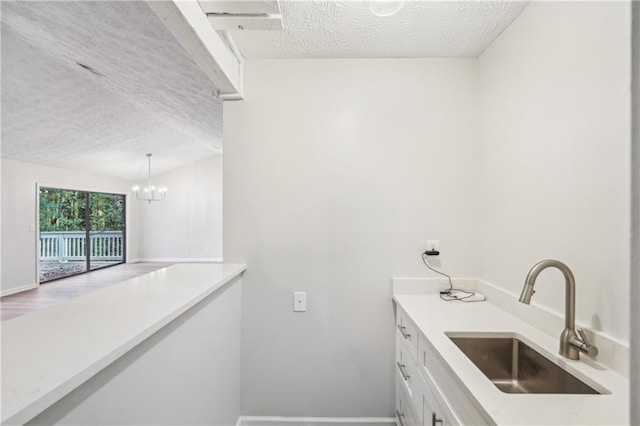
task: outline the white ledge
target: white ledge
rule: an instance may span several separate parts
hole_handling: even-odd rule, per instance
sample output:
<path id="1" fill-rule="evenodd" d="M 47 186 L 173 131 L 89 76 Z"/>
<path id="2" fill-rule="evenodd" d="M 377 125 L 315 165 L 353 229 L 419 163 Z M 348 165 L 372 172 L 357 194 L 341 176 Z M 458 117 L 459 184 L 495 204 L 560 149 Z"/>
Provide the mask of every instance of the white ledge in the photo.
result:
<path id="1" fill-rule="evenodd" d="M 9 320 L 2 323 L 2 424 L 22 424 L 30 420 L 202 300 L 239 276 L 247 267 L 242 264 L 176 264 L 56 305 Z"/>

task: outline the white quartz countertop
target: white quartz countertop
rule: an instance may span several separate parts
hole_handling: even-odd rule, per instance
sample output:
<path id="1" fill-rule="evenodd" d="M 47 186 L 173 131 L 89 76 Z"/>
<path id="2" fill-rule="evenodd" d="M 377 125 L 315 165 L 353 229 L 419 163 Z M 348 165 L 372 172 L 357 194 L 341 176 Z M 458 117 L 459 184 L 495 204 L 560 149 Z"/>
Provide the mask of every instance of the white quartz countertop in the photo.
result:
<path id="1" fill-rule="evenodd" d="M 499 425 L 587 425 L 591 424 L 614 425 L 629 423 L 629 382 L 627 378 L 602 366 L 583 355 L 576 361 L 558 356 L 558 338 L 554 338 L 489 302 L 466 303 L 457 301 L 445 302 L 436 294 L 395 294 L 394 299 L 416 324 L 419 329 L 431 343 L 454 375 L 471 393 L 485 412 Z M 446 332 L 481 333 L 514 333 L 538 350 L 544 351 L 552 361 L 566 368 L 575 376 L 590 384 L 597 384 L 611 393 L 600 395 L 532 394 L 510 394 L 501 392 L 466 356 L 447 336 Z"/>
<path id="2" fill-rule="evenodd" d="M 247 267 L 242 264 L 176 264 L 41 310 L 2 322 L 2 379 L 1 414 L 2 424 L 23 424 L 47 408 L 183 313 L 242 273 Z"/>

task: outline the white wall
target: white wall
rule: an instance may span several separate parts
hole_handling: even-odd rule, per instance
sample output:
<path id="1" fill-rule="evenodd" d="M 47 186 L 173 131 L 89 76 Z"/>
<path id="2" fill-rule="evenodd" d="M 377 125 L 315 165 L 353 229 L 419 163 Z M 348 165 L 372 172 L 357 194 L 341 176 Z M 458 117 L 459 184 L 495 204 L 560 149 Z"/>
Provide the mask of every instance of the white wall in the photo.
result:
<path id="1" fill-rule="evenodd" d="M 0 296 L 3 293 L 2 288 L 2 284 L 5 280 L 2 280 L 2 266 L 3 260 L 2 253 L 3 251 L 1 246 L 2 238 L 2 214 L 4 203 L 2 199 L 3 190 L 2 185 L 2 166 L 3 162 L 0 158 L 0 201 L 2 201 L 2 206 L 0 206 Z M 0 155 L 1 153 L 1 143 L 0 145 Z"/>
<path id="2" fill-rule="evenodd" d="M 139 245 L 138 258 L 142 260 L 222 260 L 222 156 L 217 154 L 200 161 L 153 177 L 152 184 L 159 186 L 164 186 L 168 188 L 166 201 L 148 203 L 132 199 L 132 214 L 135 223 L 139 225 L 135 237 Z M 138 183 L 142 188 L 147 181 Z"/>
<path id="3" fill-rule="evenodd" d="M 632 102 L 632 158 L 631 162 L 632 172 L 632 227 L 633 237 L 631 251 L 631 357 L 631 401 L 640 401 L 640 310 L 636 308 L 640 305 L 640 3 L 634 2 L 632 6 L 633 19 L 632 34 Z M 640 424 L 640 404 L 631 404 L 631 424 Z"/>
<path id="4" fill-rule="evenodd" d="M 469 243 L 474 213 L 473 189 L 469 184 L 475 177 L 477 125 L 476 72 L 474 60 L 297 60 L 249 61 L 246 70 L 246 100 L 225 103 L 224 204 L 224 261 L 245 262 L 250 266 L 243 279 L 243 415 L 312 416 L 388 416 L 393 412 L 394 342 L 391 275 L 426 275 L 420 256 L 428 238 L 441 239 L 442 267 L 456 276 L 474 276 L 476 269 L 474 247 Z M 308 292 L 308 313 L 292 313 L 292 291 Z"/>
<path id="5" fill-rule="evenodd" d="M 123 180 L 92 174 L 9 160 L 2 158 L 2 187 L 2 281 L 1 286 L 3 295 L 37 286 L 36 267 L 37 257 L 36 240 L 38 221 L 36 214 L 37 199 L 36 184 L 58 188 L 128 194 L 132 183 Z M 137 249 L 135 242 L 129 241 L 127 257 L 135 256 Z M 130 216 L 127 212 L 127 223 Z"/>
<path id="6" fill-rule="evenodd" d="M 630 6 L 628 2 L 532 2 L 519 18 L 484 52 L 479 61 L 480 70 L 482 141 L 478 187 L 479 196 L 477 257 L 480 261 L 479 276 L 519 295 L 527 271 L 539 260 L 552 257 L 563 261 L 573 270 L 577 283 L 577 319 L 591 327 L 627 341 L 629 337 L 629 292 L 630 166 L 629 162 Z M 559 271 L 546 271 L 540 276 L 533 301 L 564 313 L 564 282 Z"/>

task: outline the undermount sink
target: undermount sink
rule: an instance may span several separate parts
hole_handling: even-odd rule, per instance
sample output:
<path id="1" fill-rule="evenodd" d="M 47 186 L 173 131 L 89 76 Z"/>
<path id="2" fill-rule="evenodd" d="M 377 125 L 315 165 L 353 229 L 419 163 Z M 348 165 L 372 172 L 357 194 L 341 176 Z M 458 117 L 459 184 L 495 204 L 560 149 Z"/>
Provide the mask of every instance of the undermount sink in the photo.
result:
<path id="1" fill-rule="evenodd" d="M 515 337 L 456 336 L 447 332 L 448 336 L 453 342 L 485 375 L 497 388 L 506 393 L 551 394 L 600 394 L 606 392 L 600 392 L 585 383 L 554 363 L 525 343 Z"/>

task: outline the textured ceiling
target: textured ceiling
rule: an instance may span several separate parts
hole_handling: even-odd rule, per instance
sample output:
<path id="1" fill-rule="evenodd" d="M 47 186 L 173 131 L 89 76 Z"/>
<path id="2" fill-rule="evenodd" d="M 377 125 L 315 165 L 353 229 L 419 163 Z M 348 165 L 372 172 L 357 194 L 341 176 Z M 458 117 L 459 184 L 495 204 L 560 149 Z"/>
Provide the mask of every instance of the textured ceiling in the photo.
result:
<path id="1" fill-rule="evenodd" d="M 234 31 L 232 35 L 242 53 L 247 59 L 268 58 L 337 58 L 424 57 L 478 57 L 491 43 L 528 5 L 528 1 L 478 1 L 474 0 L 458 1 L 407 1 L 398 13 L 389 17 L 379 17 L 370 12 L 369 1 L 301 1 L 281 0 L 280 5 L 285 30 L 281 32 L 251 31 Z"/>
<path id="2" fill-rule="evenodd" d="M 215 87 L 144 2 L 134 1 L 85 1 L 17 2 L 0 1 L 2 12 L 2 157 L 98 173 L 136 180 L 146 175 L 146 152 L 152 152 L 154 174 L 212 155 L 222 146 L 222 103 L 214 97 Z M 235 31 L 233 35 L 245 58 L 476 57 L 526 8 L 527 2 L 493 1 L 407 1 L 402 10 L 392 17 L 378 18 L 369 11 L 369 1 L 285 1 L 280 3 L 286 30 L 281 32 Z M 78 63 L 91 67 L 95 73 L 82 68 Z"/>
<path id="3" fill-rule="evenodd" d="M 130 1 L 82 2 L 2 2 L 2 156 L 11 159 L 99 173 L 134 180 L 145 176 L 147 172 L 146 152 L 152 152 L 154 174 L 215 154 L 215 147 L 222 147 L 222 103 L 213 96 L 215 87 L 144 2 Z M 99 75 L 84 70 L 78 63 L 91 66 Z"/>

